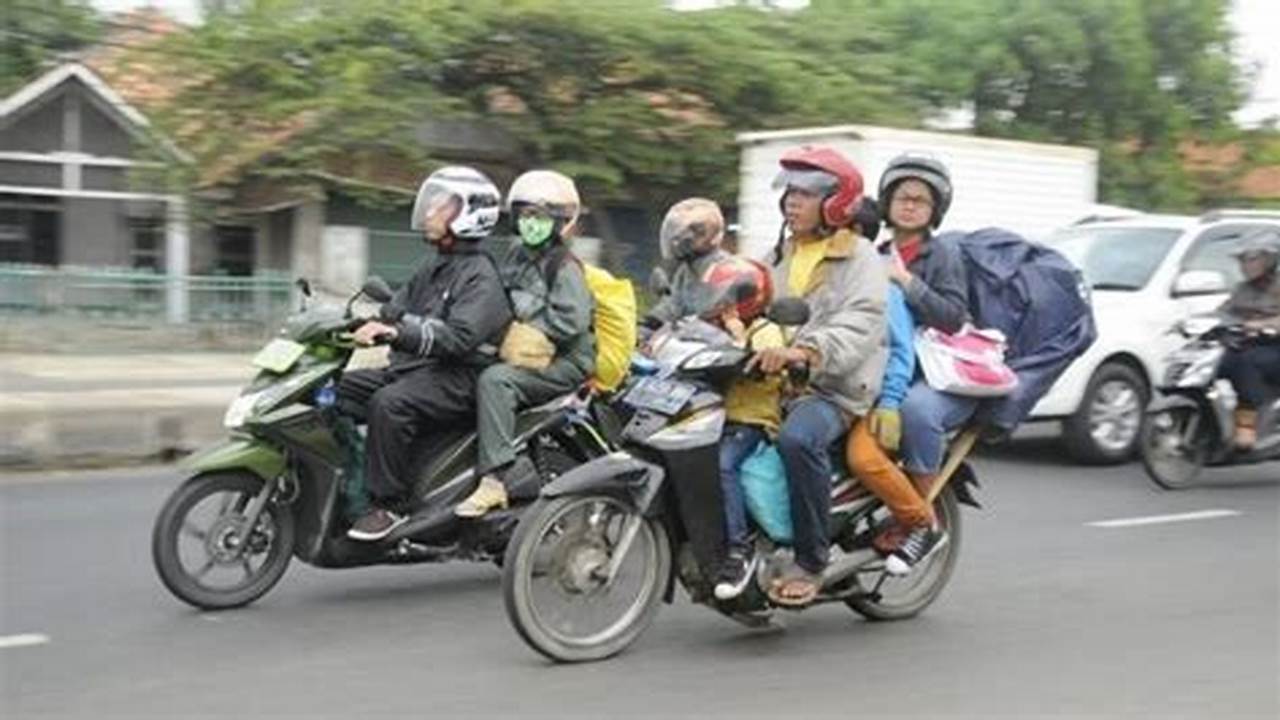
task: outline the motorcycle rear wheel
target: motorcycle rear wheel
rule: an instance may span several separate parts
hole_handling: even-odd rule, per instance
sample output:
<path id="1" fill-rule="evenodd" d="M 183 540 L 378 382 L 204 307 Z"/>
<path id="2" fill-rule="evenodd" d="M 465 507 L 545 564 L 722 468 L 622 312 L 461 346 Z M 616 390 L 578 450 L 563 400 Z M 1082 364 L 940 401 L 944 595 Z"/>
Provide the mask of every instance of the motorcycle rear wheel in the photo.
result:
<path id="1" fill-rule="evenodd" d="M 177 488 L 164 504 L 153 528 L 152 541 L 152 562 L 164 586 L 179 599 L 202 610 L 220 610 L 244 606 L 260 598 L 280 580 L 291 561 L 295 532 L 294 519 L 289 510 L 267 503 L 258 522 L 240 547 L 235 539 L 242 535 L 243 511 L 263 487 L 263 479 L 249 472 L 233 471 L 197 475 Z M 215 510 L 210 519 L 202 520 L 197 510 L 206 505 Z M 215 574 L 230 578 L 233 582 L 213 585 L 209 578 Z M 207 501 L 221 497 L 211 504 Z"/>
<path id="2" fill-rule="evenodd" d="M 1167 490 L 1183 489 L 1193 484 L 1208 461 L 1209 448 L 1198 429 L 1206 421 L 1199 408 L 1177 407 L 1168 409 L 1150 416 L 1144 426 L 1140 442 L 1141 460 L 1145 471 L 1156 485 Z M 1191 428 L 1192 440 L 1187 440 L 1187 429 Z"/>
<path id="3" fill-rule="evenodd" d="M 872 621 L 891 621 L 911 618 L 922 612 L 938 598 L 951 577 L 958 559 L 961 542 L 962 530 L 960 506 L 952 489 L 948 487 L 939 494 L 934 505 L 939 524 L 948 534 L 948 542 L 906 575 L 898 577 L 890 576 L 882 569 L 864 571 L 857 574 L 856 581 L 867 594 L 856 595 L 845 601 L 847 606 L 859 614 Z"/>

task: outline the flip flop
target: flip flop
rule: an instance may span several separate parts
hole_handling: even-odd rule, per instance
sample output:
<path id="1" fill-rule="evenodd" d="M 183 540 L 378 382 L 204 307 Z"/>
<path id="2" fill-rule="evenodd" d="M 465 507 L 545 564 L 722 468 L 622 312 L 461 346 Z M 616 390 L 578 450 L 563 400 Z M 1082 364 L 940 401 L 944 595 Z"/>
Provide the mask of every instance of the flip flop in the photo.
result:
<path id="1" fill-rule="evenodd" d="M 768 594 L 771 601 L 779 606 L 790 607 L 801 607 L 809 605 L 815 600 L 821 589 L 821 581 L 820 576 L 804 572 L 783 577 L 771 584 Z M 803 592 L 797 593 L 795 587 L 802 584 L 805 588 Z M 786 592 L 789 588 L 793 592 Z"/>

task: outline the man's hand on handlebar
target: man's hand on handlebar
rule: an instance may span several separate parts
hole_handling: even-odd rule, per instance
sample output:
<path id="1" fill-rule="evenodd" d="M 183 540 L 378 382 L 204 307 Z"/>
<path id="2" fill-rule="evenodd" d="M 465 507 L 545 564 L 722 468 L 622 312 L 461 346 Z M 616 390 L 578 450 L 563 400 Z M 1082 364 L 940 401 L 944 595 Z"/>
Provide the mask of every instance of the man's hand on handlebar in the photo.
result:
<path id="1" fill-rule="evenodd" d="M 359 327 L 353 335 L 353 339 L 358 346 L 370 346 L 381 343 L 393 341 L 399 335 L 395 327 L 376 321 L 369 321 Z"/>
<path id="2" fill-rule="evenodd" d="M 749 373 L 757 368 L 765 374 L 773 374 L 781 372 L 792 366 L 809 366 L 814 360 L 812 351 L 802 348 L 788 347 L 786 348 L 769 348 L 759 351 L 749 360 L 745 369 Z"/>

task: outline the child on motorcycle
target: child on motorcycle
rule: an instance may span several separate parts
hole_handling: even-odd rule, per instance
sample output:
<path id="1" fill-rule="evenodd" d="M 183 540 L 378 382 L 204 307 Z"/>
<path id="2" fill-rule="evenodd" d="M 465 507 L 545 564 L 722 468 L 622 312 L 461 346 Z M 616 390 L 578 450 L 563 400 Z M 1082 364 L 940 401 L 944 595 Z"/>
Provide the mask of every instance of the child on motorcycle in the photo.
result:
<path id="1" fill-rule="evenodd" d="M 519 242 L 514 244 L 501 263 L 502 279 L 510 297 L 515 319 L 507 333 L 500 352 L 502 362 L 485 369 L 478 381 L 478 472 L 483 474 L 476 490 L 454 510 L 459 517 L 474 518 L 508 505 L 510 494 L 527 490 L 530 496 L 536 494 L 537 487 L 520 488 L 522 478 L 537 478 L 537 471 L 527 462 L 517 462 L 514 442 L 517 408 L 538 404 L 570 392 L 585 382 L 594 369 L 595 349 L 592 327 L 594 302 L 581 267 L 567 245 L 579 217 L 581 202 L 572 179 L 547 169 L 526 172 L 512 184 L 506 203 L 518 230 Z"/>
<path id="2" fill-rule="evenodd" d="M 739 378 L 729 387 L 725 399 L 727 421 L 720 445 L 719 466 L 725 525 L 726 553 L 713 591 L 718 599 L 727 600 L 741 595 L 749 580 L 751 552 L 747 514 L 740 478 L 741 465 L 762 442 L 776 438 L 781 422 L 781 398 L 783 378 L 780 374 Z M 768 270 L 762 263 L 742 257 L 729 257 L 712 266 L 703 278 L 712 297 L 729 299 L 715 303 L 708 313 L 718 325 L 731 334 L 737 346 L 754 351 L 784 347 L 783 330 L 764 316 L 773 295 L 773 282 Z"/>

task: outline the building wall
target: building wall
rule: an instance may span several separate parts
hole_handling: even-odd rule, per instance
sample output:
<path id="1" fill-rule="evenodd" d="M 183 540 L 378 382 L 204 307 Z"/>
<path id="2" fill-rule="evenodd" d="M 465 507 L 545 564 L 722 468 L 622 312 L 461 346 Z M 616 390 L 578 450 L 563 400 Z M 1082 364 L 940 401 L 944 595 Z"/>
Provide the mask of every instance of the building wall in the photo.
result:
<path id="1" fill-rule="evenodd" d="M 74 265 L 124 267 L 131 265 L 132 239 L 127 220 L 127 209 L 121 201 L 93 199 L 65 198 L 63 204 L 62 233 L 62 264 Z"/>
<path id="2" fill-rule="evenodd" d="M 63 149 L 63 98 L 59 96 L 22 116 L 12 125 L 0 129 L 0 150 L 40 153 L 57 151 Z"/>

